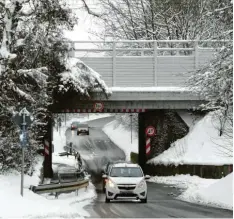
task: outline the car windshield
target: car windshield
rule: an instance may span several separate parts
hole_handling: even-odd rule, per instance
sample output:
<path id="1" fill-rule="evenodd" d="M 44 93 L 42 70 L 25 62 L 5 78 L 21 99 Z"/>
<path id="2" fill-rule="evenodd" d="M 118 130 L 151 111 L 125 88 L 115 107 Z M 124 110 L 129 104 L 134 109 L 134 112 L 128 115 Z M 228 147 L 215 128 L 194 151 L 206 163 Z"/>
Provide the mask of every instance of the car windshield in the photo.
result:
<path id="1" fill-rule="evenodd" d="M 77 126 L 79 123 L 80 122 L 72 122 L 72 126 Z"/>
<path id="2" fill-rule="evenodd" d="M 88 126 L 88 124 L 79 124 L 78 127 L 83 128 L 87 128 Z"/>
<path id="3" fill-rule="evenodd" d="M 140 168 L 138 167 L 113 167 L 110 174 L 111 177 L 143 177 L 143 174 Z"/>

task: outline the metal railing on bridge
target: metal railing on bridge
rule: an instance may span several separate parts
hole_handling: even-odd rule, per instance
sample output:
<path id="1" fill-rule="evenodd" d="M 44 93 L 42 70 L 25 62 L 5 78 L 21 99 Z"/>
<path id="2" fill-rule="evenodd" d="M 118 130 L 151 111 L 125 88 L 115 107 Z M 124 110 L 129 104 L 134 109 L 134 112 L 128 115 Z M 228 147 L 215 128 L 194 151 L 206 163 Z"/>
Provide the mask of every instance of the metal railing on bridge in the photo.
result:
<path id="1" fill-rule="evenodd" d="M 123 41 L 71 41 L 72 48 L 70 55 L 73 57 L 78 57 L 86 64 L 100 74 L 109 87 L 179 87 L 184 86 L 186 81 L 193 71 L 210 61 L 216 49 L 228 41 L 214 41 L 172 40 L 161 40 L 157 41 L 149 40 L 125 40 Z"/>

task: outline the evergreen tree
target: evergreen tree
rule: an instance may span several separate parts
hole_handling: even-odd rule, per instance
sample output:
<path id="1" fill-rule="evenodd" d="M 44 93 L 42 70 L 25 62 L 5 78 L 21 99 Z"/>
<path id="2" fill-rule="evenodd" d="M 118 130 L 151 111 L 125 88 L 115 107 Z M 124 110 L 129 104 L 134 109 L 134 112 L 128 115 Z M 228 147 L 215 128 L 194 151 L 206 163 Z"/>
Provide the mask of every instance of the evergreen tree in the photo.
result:
<path id="1" fill-rule="evenodd" d="M 6 1 L 0 1 L 0 16 L 2 24 L 0 28 L 0 68 L 0 161 L 0 172 L 11 168 L 18 169 L 20 165 L 19 128 L 12 122 L 12 116 L 25 106 L 31 111 L 34 121 L 30 128 L 28 129 L 29 143 L 25 157 L 26 172 L 34 161 L 36 151 L 42 144 L 42 140 L 46 132 L 48 119 L 52 115 L 48 110 L 48 106 L 53 103 L 53 94 L 63 84 L 63 73 L 69 71 L 68 78 L 74 78 L 73 74 L 77 74 L 81 73 L 80 66 L 76 65 L 72 70 L 67 65 L 70 46 L 67 39 L 64 38 L 63 31 L 72 29 L 77 20 L 70 9 L 67 8 L 65 4 L 61 4 L 61 1 L 53 0 L 10 0 Z M 104 82 L 100 80 L 99 75 L 86 70 L 85 78 L 87 82 L 84 86 L 81 81 L 79 86 L 86 89 L 85 94 L 87 97 L 92 88 L 97 87 L 106 88 Z M 76 89 L 75 93 L 80 93 Z M 75 73 L 74 68 L 77 68 Z"/>

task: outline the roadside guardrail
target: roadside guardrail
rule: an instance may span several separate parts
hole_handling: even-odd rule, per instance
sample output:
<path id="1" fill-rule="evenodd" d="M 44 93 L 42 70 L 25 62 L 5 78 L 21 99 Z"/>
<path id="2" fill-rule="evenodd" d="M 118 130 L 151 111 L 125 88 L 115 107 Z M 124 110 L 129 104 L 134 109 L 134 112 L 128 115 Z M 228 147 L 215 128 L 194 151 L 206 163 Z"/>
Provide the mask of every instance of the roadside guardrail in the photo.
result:
<path id="1" fill-rule="evenodd" d="M 48 193 L 56 193 L 55 196 L 58 197 L 58 193 L 60 193 L 70 191 L 77 191 L 78 189 L 85 188 L 86 186 L 86 190 L 89 184 L 89 180 L 87 179 L 83 179 L 85 180 L 81 180 L 74 182 L 56 183 L 46 184 L 35 186 L 30 186 L 30 190 L 31 190 L 35 193 L 39 194 Z"/>

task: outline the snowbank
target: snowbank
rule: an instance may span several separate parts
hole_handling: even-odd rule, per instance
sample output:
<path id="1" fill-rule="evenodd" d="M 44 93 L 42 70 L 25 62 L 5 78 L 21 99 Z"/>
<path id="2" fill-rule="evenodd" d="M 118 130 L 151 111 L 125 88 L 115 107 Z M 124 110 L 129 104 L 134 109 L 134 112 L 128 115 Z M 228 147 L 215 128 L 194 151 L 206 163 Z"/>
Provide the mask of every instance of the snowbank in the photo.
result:
<path id="1" fill-rule="evenodd" d="M 91 184 L 89 185 L 88 190 L 82 189 L 79 190 L 78 196 L 76 196 L 74 192 L 67 194 L 60 194 L 57 200 L 56 198 L 47 194 L 43 195 L 37 195 L 29 190 L 30 185 L 38 185 L 39 181 L 40 170 L 43 161 L 43 157 L 38 157 L 38 163 L 35 168 L 34 176 L 25 175 L 24 186 L 24 196 L 21 198 L 20 191 L 20 182 L 21 178 L 19 173 L 14 172 L 4 175 L 0 175 L 0 218 L 57 218 L 82 218 L 91 216 L 82 208 L 91 203 L 96 196 L 95 187 Z M 82 118 L 74 118 L 63 123 L 60 132 L 57 132 L 54 128 L 54 138 L 53 145 L 54 143 L 53 164 L 53 169 L 57 167 L 56 163 L 65 164 L 75 167 L 76 162 L 73 156 L 68 157 L 60 157 L 57 153 L 63 152 L 66 141 L 65 134 L 66 129 L 71 125 L 72 121 L 78 121 L 83 122 L 110 116 L 109 114 L 91 114 Z"/>
<path id="2" fill-rule="evenodd" d="M 179 175 L 177 174 L 174 176 L 167 176 L 163 177 L 159 176 L 155 176 L 148 180 L 150 182 L 160 183 L 164 184 L 177 185 L 177 187 L 186 189 L 190 186 L 196 187 L 201 186 L 208 186 L 213 183 L 219 181 L 216 179 L 207 179 L 201 178 L 197 176 L 192 176 L 188 174 L 184 175 L 184 174 Z"/>
<path id="3" fill-rule="evenodd" d="M 111 122 L 104 126 L 103 130 L 114 143 L 125 152 L 126 156 L 126 160 L 130 161 L 130 153 L 133 152 L 138 153 L 138 137 L 137 133 L 133 132 L 132 133 L 132 144 L 131 141 L 131 131 L 126 129 L 125 128 L 122 124 L 117 124 L 119 123 L 115 120 Z"/>
<path id="4" fill-rule="evenodd" d="M 54 196 L 44 195 L 38 195 L 34 193 L 29 190 L 30 185 L 37 185 L 39 181 L 39 170 L 41 166 L 42 159 L 41 157 L 36 167 L 36 171 L 32 177 L 25 175 L 24 186 L 24 194 L 23 198 L 20 194 L 20 174 L 16 173 L 10 173 L 7 175 L 0 175 L 0 204 L 1 208 L 0 213 L 0 218 L 41 218 L 84 218 L 90 215 L 82 208 L 91 202 L 96 196 L 95 190 L 92 184 L 89 186 L 87 191 L 84 189 L 79 190 L 79 194 L 77 197 L 74 192 L 67 194 L 60 194 L 57 200 Z"/>
<path id="5" fill-rule="evenodd" d="M 190 129 L 191 130 L 197 122 L 203 118 L 203 116 L 201 115 L 195 115 L 187 111 L 183 110 L 176 110 L 176 111 L 183 120 L 188 126 Z"/>
<path id="6" fill-rule="evenodd" d="M 224 208 L 233 210 L 233 175 L 232 173 L 224 178 L 220 179 L 207 179 L 201 178 L 197 176 L 184 175 L 180 175 L 161 177 L 153 177 L 147 181 L 158 183 L 162 183 L 166 184 L 173 185 L 184 190 L 181 195 L 176 198 L 186 201 L 206 205 Z"/>
<path id="7" fill-rule="evenodd" d="M 232 164 L 233 162 L 232 153 L 229 157 L 224 153 L 224 149 L 222 146 L 228 147 L 232 147 L 232 142 L 227 142 L 227 138 L 224 135 L 220 137 L 217 127 L 218 127 L 218 120 L 215 112 L 211 112 L 198 122 L 184 138 L 180 139 L 173 143 L 172 143 L 170 148 L 158 156 L 148 161 L 149 164 L 161 164 L 168 165 L 172 164 L 179 165 L 179 164 L 216 165 Z M 232 141 L 232 139 L 229 140 Z"/>
<path id="8" fill-rule="evenodd" d="M 65 125 L 65 122 L 62 122 L 62 127 L 61 125 L 60 131 L 57 131 L 55 127 L 53 130 L 53 138 L 54 152 L 52 155 L 53 169 L 55 172 L 57 168 L 57 164 L 65 164 L 76 168 L 77 162 L 74 156 L 68 156 L 70 157 L 63 156 L 59 156 L 59 153 L 64 152 L 64 146 L 66 146 L 66 138 L 65 133 L 67 128 L 70 127 L 71 123 L 70 119 L 66 124 L 68 125 Z"/>
<path id="9" fill-rule="evenodd" d="M 233 172 L 225 177 L 207 186 L 200 187 L 196 190 L 195 190 L 191 187 L 188 189 L 181 195 L 178 197 L 181 199 L 192 202 L 208 205 L 217 206 L 223 208 L 229 209 L 233 210 Z"/>

